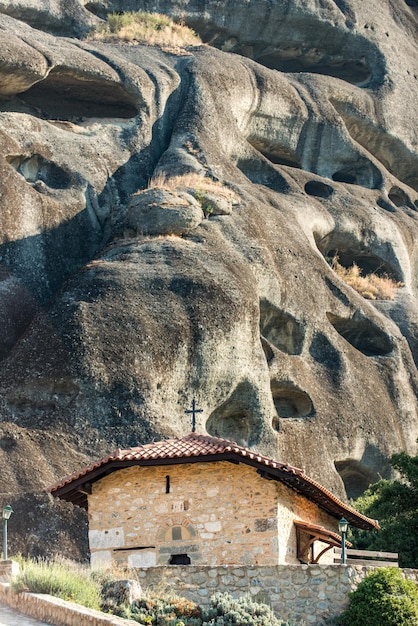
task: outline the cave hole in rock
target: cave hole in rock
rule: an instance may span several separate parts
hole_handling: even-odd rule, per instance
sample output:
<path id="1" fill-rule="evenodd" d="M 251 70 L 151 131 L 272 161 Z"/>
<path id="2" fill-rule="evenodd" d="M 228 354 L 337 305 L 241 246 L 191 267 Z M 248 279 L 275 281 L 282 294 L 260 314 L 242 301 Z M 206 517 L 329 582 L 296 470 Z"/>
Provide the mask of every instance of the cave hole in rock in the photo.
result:
<path id="1" fill-rule="evenodd" d="M 402 277 L 399 271 L 392 265 L 381 257 L 374 254 L 367 249 L 366 251 L 361 242 L 350 241 L 350 248 L 347 244 L 347 235 L 343 232 L 333 231 L 326 236 L 322 236 L 314 232 L 313 235 L 318 249 L 330 265 L 335 258 L 340 265 L 347 269 L 351 267 L 355 264 L 360 268 L 362 276 L 372 273 L 382 277 L 388 277 L 395 281 L 401 281 Z M 390 243 L 386 245 L 390 248 Z"/>
<path id="2" fill-rule="evenodd" d="M 325 313 L 329 321 L 338 333 L 349 343 L 355 348 L 367 356 L 385 356 L 391 353 L 393 349 L 393 345 L 389 337 L 381 329 L 368 319 L 364 318 L 358 320 L 351 318 L 344 318 L 329 312 Z"/>
<path id="3" fill-rule="evenodd" d="M 337 258 L 338 263 L 347 269 L 351 267 L 355 264 L 359 267 L 363 276 L 370 274 L 375 274 L 382 277 L 386 276 L 396 281 L 400 280 L 399 275 L 391 265 L 387 263 L 381 258 L 370 253 L 366 253 L 359 251 L 335 249 L 332 249 L 327 252 L 326 258 L 331 259 Z"/>
<path id="4" fill-rule="evenodd" d="M 398 187 L 394 186 L 389 192 L 388 196 L 391 201 L 394 205 L 398 207 L 405 206 L 409 206 L 410 204 L 409 199 L 407 195 L 403 190 Z"/>
<path id="5" fill-rule="evenodd" d="M 343 482 L 348 499 L 355 499 L 361 496 L 371 484 L 375 483 L 382 479 L 391 479 L 393 474 L 388 458 L 374 445 L 368 444 L 360 460 L 351 458 L 348 458 L 334 462 L 335 467 Z"/>
<path id="6" fill-rule="evenodd" d="M 287 147 L 282 145 L 277 145 L 273 143 L 268 144 L 259 141 L 248 139 L 248 142 L 269 161 L 276 165 L 282 165 L 300 169 L 301 165 L 299 158 L 294 153 L 294 152 Z"/>
<path id="7" fill-rule="evenodd" d="M 254 409 L 254 398 L 256 391 L 250 383 L 242 382 L 235 389 L 228 399 L 212 412 L 206 423 L 206 430 L 210 435 L 227 439 L 232 440 L 239 444 L 247 447 L 258 440 L 260 424 L 257 423 L 257 413 Z"/>
<path id="8" fill-rule="evenodd" d="M 347 497 L 355 499 L 361 496 L 372 483 L 376 482 L 379 478 L 373 470 L 364 466 L 361 462 L 352 459 L 348 459 L 343 461 L 335 462 L 335 466 L 344 484 Z"/>
<path id="9" fill-rule="evenodd" d="M 418 0 L 405 0 L 406 4 L 411 7 L 418 7 Z"/>
<path id="10" fill-rule="evenodd" d="M 271 387 L 272 397 L 278 416 L 284 418 L 302 418 L 314 415 L 314 409 L 312 401 L 308 394 L 291 383 L 284 383 L 281 381 L 271 380 Z M 273 420 L 273 427 L 278 429 Z"/>
<path id="11" fill-rule="evenodd" d="M 332 196 L 334 192 L 334 190 L 331 186 L 324 183 L 320 181 L 315 180 L 311 180 L 306 183 L 304 187 L 305 192 L 309 195 L 318 197 L 326 199 Z"/>
<path id="12" fill-rule="evenodd" d="M 255 158 L 239 159 L 237 163 L 237 166 L 244 175 L 254 184 L 259 184 L 269 188 L 279 193 L 288 193 L 290 190 L 290 186 L 282 175 L 271 165 L 264 160 L 259 159 Z"/>
<path id="13" fill-rule="evenodd" d="M 41 118 L 60 120 L 78 120 L 78 118 L 122 118 L 129 119 L 134 117 L 139 113 L 134 97 L 129 94 L 122 85 L 98 78 L 77 76 L 70 72 L 66 72 L 58 68 L 49 73 L 48 77 L 33 86 L 28 90 L 20 95 L 20 99 L 32 107 L 39 111 Z"/>
<path id="14" fill-rule="evenodd" d="M 52 189 L 66 189 L 70 187 L 73 181 L 71 174 L 56 164 L 46 159 L 41 154 L 35 154 L 30 156 L 20 155 L 10 155 L 6 157 L 7 162 L 20 174 L 24 177 L 27 182 L 34 183 L 40 180 Z"/>
<path id="15" fill-rule="evenodd" d="M 387 211 L 392 213 L 396 213 L 396 209 L 391 202 L 388 201 L 383 198 L 378 198 L 377 201 L 377 205 L 381 208 Z"/>
<path id="16" fill-rule="evenodd" d="M 289 49 L 259 56 L 255 60 L 266 67 L 280 71 L 293 73 L 306 72 L 326 75 L 340 79 L 355 85 L 365 85 L 371 78 L 372 73 L 369 66 L 364 60 L 360 59 L 333 60 L 331 56 L 323 54 L 321 59 L 314 63 L 308 54 L 304 55 L 300 48 L 294 47 L 294 57 Z"/>
<path id="17" fill-rule="evenodd" d="M 357 181 L 355 174 L 341 170 L 336 172 L 332 175 L 332 179 L 337 182 L 341 182 L 351 184 L 355 184 Z"/>
<path id="18" fill-rule="evenodd" d="M 0 448 L 6 452 L 10 452 L 16 448 L 17 447 L 17 443 L 15 439 L 11 436 L 6 435 L 0 438 Z"/>
<path id="19" fill-rule="evenodd" d="M 380 187 L 382 183 L 382 176 L 379 170 L 372 162 L 365 158 L 360 158 L 354 163 L 335 171 L 332 175 L 332 181 L 361 186 L 372 189 L 376 189 Z"/>
<path id="20" fill-rule="evenodd" d="M 304 335 L 303 325 L 295 319 L 292 315 L 281 310 L 264 298 L 260 303 L 260 332 L 262 337 L 271 345 L 288 354 L 297 355 L 301 353 L 303 347 Z"/>

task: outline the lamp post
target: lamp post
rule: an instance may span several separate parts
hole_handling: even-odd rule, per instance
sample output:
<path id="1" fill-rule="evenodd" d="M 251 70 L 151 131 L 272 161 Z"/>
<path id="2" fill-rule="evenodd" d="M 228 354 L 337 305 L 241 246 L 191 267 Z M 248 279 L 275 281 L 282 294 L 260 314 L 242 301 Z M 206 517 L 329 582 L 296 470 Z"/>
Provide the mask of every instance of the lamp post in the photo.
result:
<path id="1" fill-rule="evenodd" d="M 2 513 L 3 521 L 3 556 L 5 561 L 9 560 L 8 559 L 7 538 L 7 523 L 13 511 L 12 507 L 10 505 L 6 505 L 3 509 Z"/>
<path id="2" fill-rule="evenodd" d="M 339 531 L 342 537 L 342 546 L 341 561 L 344 566 L 346 563 L 346 545 L 345 547 L 346 539 L 346 535 L 348 528 L 349 524 L 347 520 L 343 517 L 342 517 L 339 522 Z"/>

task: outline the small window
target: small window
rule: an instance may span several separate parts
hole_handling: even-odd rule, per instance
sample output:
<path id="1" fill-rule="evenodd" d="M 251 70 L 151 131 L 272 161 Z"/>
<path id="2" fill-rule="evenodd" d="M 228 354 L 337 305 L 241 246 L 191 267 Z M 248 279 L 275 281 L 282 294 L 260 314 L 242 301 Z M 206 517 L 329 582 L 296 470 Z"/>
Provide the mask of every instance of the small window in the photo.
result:
<path id="1" fill-rule="evenodd" d="M 170 476 L 167 475 L 166 478 L 166 494 L 170 493 Z"/>
<path id="2" fill-rule="evenodd" d="M 172 555 L 171 560 L 170 558 L 169 564 L 176 565 L 190 565 L 191 561 L 190 557 L 186 554 L 180 554 L 176 555 Z"/>
<path id="3" fill-rule="evenodd" d="M 175 540 L 182 540 L 182 530 L 181 526 L 173 526 L 172 529 L 172 539 Z"/>

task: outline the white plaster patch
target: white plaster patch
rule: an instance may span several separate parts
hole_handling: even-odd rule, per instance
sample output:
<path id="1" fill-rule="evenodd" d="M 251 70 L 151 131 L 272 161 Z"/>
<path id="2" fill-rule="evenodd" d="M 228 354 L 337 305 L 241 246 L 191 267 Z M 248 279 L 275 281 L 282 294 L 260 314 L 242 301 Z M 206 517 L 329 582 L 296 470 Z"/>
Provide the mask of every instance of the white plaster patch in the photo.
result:
<path id="1" fill-rule="evenodd" d="M 120 527 L 118 528 L 113 528 L 105 530 L 89 530 L 89 544 L 91 549 L 113 548 L 124 547 L 124 530 Z"/>
<path id="2" fill-rule="evenodd" d="M 184 511 L 184 502 L 182 501 L 172 502 L 172 511 L 175 512 L 180 512 Z"/>
<path id="3" fill-rule="evenodd" d="M 147 550 L 142 550 L 137 552 L 133 553 L 128 556 L 128 567 L 151 567 L 155 566 L 157 561 L 156 559 L 156 555 L 155 551 Z"/>
<path id="4" fill-rule="evenodd" d="M 270 547 L 272 554 L 278 555 L 279 553 L 279 541 L 277 536 L 273 536 L 275 537 L 271 537 L 270 542 Z"/>
<path id="5" fill-rule="evenodd" d="M 98 551 L 91 553 L 90 562 L 92 569 L 106 569 L 112 567 L 112 555 L 111 551 Z"/>

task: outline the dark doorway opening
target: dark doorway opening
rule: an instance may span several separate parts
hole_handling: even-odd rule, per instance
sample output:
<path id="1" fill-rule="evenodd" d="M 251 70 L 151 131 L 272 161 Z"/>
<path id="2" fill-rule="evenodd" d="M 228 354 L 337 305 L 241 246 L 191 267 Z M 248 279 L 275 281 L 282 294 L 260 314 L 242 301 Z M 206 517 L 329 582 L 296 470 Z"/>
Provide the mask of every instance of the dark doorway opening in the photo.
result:
<path id="1" fill-rule="evenodd" d="M 175 555 L 172 555 L 171 560 L 170 558 L 169 564 L 176 565 L 190 565 L 191 561 L 190 557 L 186 554 L 179 554 Z"/>

